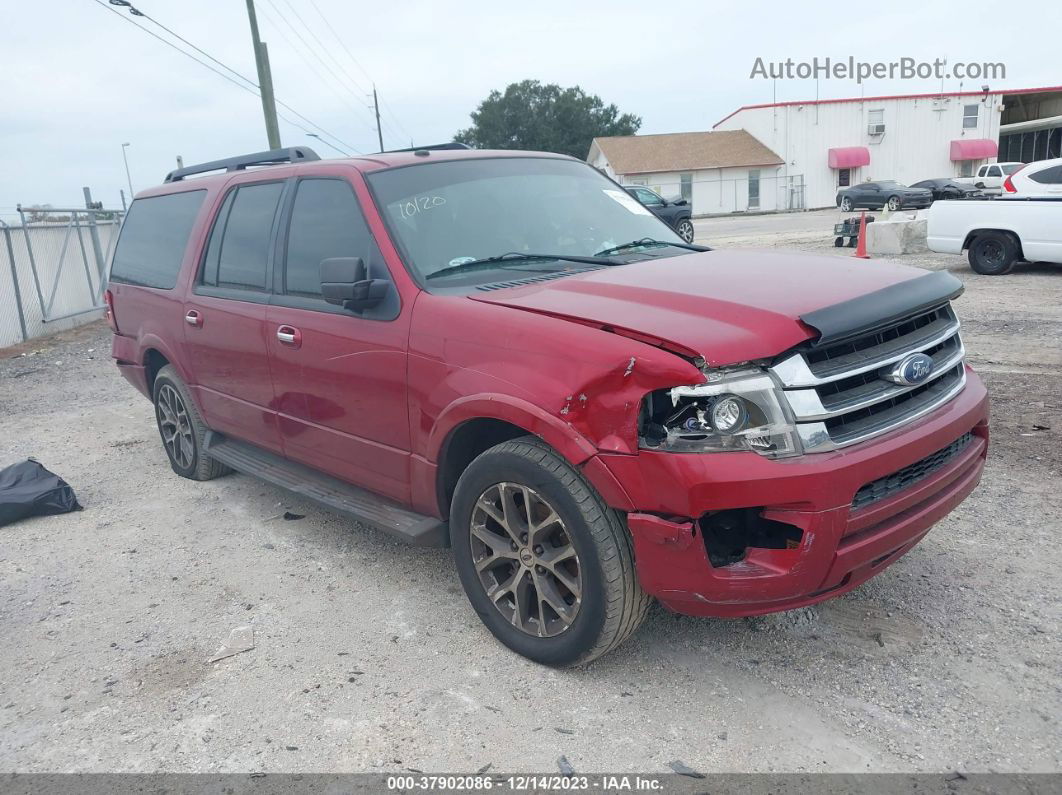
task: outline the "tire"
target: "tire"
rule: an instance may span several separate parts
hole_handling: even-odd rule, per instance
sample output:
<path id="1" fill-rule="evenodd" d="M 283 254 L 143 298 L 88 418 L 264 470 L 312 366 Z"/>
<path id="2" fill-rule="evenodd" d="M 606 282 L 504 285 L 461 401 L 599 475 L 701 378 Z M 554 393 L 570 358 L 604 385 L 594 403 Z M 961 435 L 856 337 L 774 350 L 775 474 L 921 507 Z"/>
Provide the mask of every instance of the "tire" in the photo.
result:
<path id="1" fill-rule="evenodd" d="M 834 241 L 835 248 L 836 247 L 843 247 L 844 243 L 845 242 L 843 237 L 836 237 Z"/>
<path id="2" fill-rule="evenodd" d="M 156 376 L 153 388 L 153 400 L 159 432 L 172 469 L 176 474 L 189 479 L 203 481 L 213 479 L 231 472 L 230 468 L 204 454 L 206 433 L 208 429 L 186 387 L 171 365 L 165 365 Z"/>
<path id="3" fill-rule="evenodd" d="M 1009 273 L 1013 268 L 1019 254 L 1017 242 L 1009 235 L 998 232 L 986 232 L 975 237 L 968 249 L 968 258 L 971 268 L 977 273 L 984 275 L 1003 275 Z"/>
<path id="4" fill-rule="evenodd" d="M 887 206 L 890 211 L 899 211 L 902 207 L 902 201 L 899 196 L 891 196 L 887 202 Z"/>
<path id="5" fill-rule="evenodd" d="M 683 218 L 677 223 L 675 230 L 680 237 L 687 243 L 692 244 L 695 236 L 695 230 L 690 218 Z"/>
<path id="6" fill-rule="evenodd" d="M 847 196 L 841 198 L 839 207 L 842 212 L 847 213 L 853 211 L 853 205 L 851 199 Z"/>
<path id="7" fill-rule="evenodd" d="M 621 515 L 608 507 L 582 475 L 542 441 L 530 435 L 500 444 L 479 455 L 460 476 L 453 499 L 450 526 L 456 567 L 467 597 L 489 631 L 508 648 L 538 663 L 559 667 L 585 664 L 620 645 L 642 623 L 650 602 L 636 578 L 631 540 Z M 527 506 L 537 521 L 549 516 L 529 538 L 519 528 L 530 529 Z M 564 604 L 558 611 L 548 605 L 563 594 Z M 519 610 L 522 601 L 536 610 Z M 510 533 L 499 518 L 516 528 Z M 509 513 L 501 508 L 508 502 Z"/>

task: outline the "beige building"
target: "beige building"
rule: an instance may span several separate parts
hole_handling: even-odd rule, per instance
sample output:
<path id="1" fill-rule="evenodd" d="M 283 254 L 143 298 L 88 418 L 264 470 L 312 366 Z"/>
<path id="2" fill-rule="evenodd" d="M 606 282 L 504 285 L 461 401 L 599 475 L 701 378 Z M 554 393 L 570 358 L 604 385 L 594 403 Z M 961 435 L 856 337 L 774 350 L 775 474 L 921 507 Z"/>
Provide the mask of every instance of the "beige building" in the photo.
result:
<path id="1" fill-rule="evenodd" d="M 768 211 L 803 208 L 801 180 L 779 175 L 784 161 L 774 152 L 745 130 L 698 132 L 594 138 L 586 161 L 622 184 L 645 185 L 668 199 L 681 196 L 691 203 L 695 215 L 752 211 Z"/>

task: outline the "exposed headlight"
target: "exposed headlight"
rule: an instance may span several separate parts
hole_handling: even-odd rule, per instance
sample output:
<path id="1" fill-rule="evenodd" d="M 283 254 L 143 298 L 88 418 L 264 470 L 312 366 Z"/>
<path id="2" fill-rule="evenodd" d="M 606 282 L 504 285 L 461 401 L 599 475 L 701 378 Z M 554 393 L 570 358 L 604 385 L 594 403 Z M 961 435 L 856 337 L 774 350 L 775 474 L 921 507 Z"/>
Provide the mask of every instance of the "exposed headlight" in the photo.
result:
<path id="1" fill-rule="evenodd" d="M 768 457 L 798 456 L 802 451 L 794 426 L 784 410 L 774 380 L 760 368 L 707 371 L 705 383 L 656 391 L 646 396 L 640 420 L 640 443 L 642 447 L 680 452 L 752 451 Z"/>

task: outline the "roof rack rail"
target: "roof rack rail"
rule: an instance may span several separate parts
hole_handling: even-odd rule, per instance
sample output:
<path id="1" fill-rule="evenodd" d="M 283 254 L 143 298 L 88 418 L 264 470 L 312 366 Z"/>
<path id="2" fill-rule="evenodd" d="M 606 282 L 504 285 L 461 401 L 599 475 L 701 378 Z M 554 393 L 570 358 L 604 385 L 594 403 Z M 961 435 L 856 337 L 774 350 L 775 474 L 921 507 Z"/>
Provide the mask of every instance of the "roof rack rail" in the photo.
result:
<path id="1" fill-rule="evenodd" d="M 232 171 L 242 170 L 250 166 L 270 165 L 321 160 L 319 156 L 309 147 L 290 147 L 259 152 L 180 168 L 168 173 L 164 179 L 165 183 L 179 181 L 188 176 L 219 170 Z"/>
<path id="2" fill-rule="evenodd" d="M 467 150 L 473 148 L 468 145 L 460 142 L 453 141 L 445 143 L 421 146 L 416 146 L 407 148 L 388 150 L 383 153 L 395 153 L 440 150 Z"/>

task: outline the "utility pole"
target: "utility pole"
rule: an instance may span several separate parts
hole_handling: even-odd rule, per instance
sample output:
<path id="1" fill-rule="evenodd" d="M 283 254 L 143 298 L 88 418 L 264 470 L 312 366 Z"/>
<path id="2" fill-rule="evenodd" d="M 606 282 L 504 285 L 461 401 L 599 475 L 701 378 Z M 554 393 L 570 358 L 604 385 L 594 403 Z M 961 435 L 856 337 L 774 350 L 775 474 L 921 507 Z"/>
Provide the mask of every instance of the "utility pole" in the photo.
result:
<path id="1" fill-rule="evenodd" d="M 254 4 L 254 0 L 246 0 L 255 58 L 268 142 L 270 149 L 277 149 L 281 146 L 276 109 L 266 44 L 260 40 L 258 27 Z"/>
<path id="2" fill-rule="evenodd" d="M 132 187 L 129 166 L 126 151 L 130 144 L 131 143 L 122 143 L 122 149 L 123 159 L 127 176 L 127 184 L 129 188 L 130 198 L 135 194 Z"/>
<path id="3" fill-rule="evenodd" d="M 373 96 L 375 115 L 379 142 L 380 152 L 384 152 L 384 147 L 382 137 L 381 125 L 379 107 L 376 88 L 374 83 L 373 88 Z"/>

